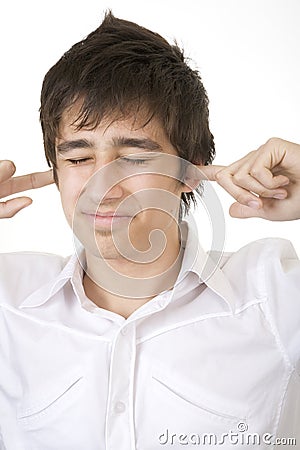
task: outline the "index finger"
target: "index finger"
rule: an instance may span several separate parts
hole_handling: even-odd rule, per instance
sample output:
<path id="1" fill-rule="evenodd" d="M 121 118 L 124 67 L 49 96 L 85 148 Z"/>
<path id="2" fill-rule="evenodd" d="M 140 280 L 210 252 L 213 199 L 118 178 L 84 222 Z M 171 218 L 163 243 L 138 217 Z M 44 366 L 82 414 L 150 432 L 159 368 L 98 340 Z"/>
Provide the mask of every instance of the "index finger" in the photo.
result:
<path id="1" fill-rule="evenodd" d="M 20 192 L 43 187 L 54 183 L 53 174 L 53 170 L 42 172 L 37 172 L 20 176 L 10 178 L 10 179 L 2 183 L 0 187 L 0 196 L 4 197 Z"/>
<path id="2" fill-rule="evenodd" d="M 198 174 L 199 172 L 202 180 L 216 181 L 216 175 L 220 170 L 224 169 L 224 166 L 214 165 L 205 165 L 207 166 L 200 165 L 196 165 L 197 170 L 198 168 Z"/>

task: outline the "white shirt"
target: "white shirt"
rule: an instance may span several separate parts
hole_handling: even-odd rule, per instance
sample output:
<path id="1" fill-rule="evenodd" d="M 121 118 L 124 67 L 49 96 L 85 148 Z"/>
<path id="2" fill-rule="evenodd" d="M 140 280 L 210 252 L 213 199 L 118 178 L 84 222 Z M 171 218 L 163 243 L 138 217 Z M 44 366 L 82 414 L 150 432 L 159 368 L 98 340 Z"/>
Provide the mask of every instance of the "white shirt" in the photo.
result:
<path id="1" fill-rule="evenodd" d="M 75 255 L 68 260 L 55 255 L 32 253 L 1 254 L 0 263 L 0 450 L 145 450 L 195 448 L 246 449 L 271 449 L 272 439 L 297 438 L 297 444 L 286 448 L 300 449 L 300 263 L 290 242 L 280 239 L 264 239 L 250 244 L 233 254 L 226 254 L 217 270 L 203 284 L 201 277 L 206 257 L 199 245 L 195 230 L 189 229 L 181 271 L 174 289 L 160 294 L 138 309 L 126 319 L 118 314 L 99 308 L 86 297 L 82 285 L 83 271 Z M 212 441 L 204 440 L 204 433 L 212 433 Z"/>

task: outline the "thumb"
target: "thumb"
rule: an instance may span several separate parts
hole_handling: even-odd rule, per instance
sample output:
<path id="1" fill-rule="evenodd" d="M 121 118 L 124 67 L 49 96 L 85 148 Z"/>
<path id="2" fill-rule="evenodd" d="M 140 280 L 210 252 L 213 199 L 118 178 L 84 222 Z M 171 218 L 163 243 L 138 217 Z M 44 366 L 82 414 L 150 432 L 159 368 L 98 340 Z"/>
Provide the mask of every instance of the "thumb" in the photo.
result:
<path id="1" fill-rule="evenodd" d="M 230 206 L 229 211 L 230 216 L 236 218 L 246 218 L 257 217 L 261 217 L 261 213 L 260 209 L 255 209 L 245 205 L 235 202 Z"/>

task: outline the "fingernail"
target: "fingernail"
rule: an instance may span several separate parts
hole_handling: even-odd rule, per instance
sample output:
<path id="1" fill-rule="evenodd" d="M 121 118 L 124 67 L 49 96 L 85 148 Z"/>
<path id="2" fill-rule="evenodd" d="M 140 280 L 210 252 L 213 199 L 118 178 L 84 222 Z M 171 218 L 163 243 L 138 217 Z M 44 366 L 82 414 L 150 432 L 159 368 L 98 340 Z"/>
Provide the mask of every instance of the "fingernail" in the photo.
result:
<path id="1" fill-rule="evenodd" d="M 274 193 L 273 198 L 278 199 L 284 199 L 286 196 L 286 194 L 280 193 L 276 194 L 275 195 Z"/>
<path id="2" fill-rule="evenodd" d="M 252 200 L 248 202 L 248 206 L 251 208 L 255 209 L 259 209 L 260 207 L 260 203 L 258 201 Z"/>

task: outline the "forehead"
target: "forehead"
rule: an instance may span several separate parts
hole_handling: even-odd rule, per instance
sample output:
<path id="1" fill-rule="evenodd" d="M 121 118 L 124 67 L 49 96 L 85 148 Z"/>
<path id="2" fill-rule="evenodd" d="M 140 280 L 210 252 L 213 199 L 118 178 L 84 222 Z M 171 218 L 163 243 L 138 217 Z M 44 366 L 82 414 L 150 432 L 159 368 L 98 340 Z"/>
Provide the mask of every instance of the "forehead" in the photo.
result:
<path id="1" fill-rule="evenodd" d="M 161 121 L 155 116 L 151 117 L 150 114 L 142 110 L 138 112 L 130 111 L 125 115 L 117 112 L 113 114 L 104 116 L 100 121 L 92 118 L 87 120 L 86 123 L 82 123 L 81 107 L 82 103 L 77 102 L 65 110 L 62 115 L 59 125 L 57 140 L 69 138 L 72 135 L 91 133 L 95 133 L 100 134 L 105 137 L 116 134 L 134 135 L 146 136 L 164 143 L 165 144 L 172 145 L 163 126 Z"/>

